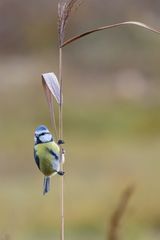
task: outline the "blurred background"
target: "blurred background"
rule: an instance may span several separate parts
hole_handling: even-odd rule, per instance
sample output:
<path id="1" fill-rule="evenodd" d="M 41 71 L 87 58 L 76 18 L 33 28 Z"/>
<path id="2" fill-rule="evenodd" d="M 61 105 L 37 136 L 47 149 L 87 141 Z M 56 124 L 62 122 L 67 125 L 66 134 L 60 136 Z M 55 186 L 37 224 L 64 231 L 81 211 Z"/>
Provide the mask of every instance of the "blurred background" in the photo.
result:
<path id="1" fill-rule="evenodd" d="M 127 186 L 134 184 L 135 190 L 121 223 L 120 234 L 120 239 L 155 240 L 160 238 L 160 122 L 160 66 L 160 36 L 134 26 L 124 26 L 119 28 L 96 33 L 68 46 L 64 50 L 64 68 L 63 72 L 64 86 L 64 135 L 66 152 L 65 179 L 65 229 L 66 239 L 89 240 L 106 239 L 110 223 L 110 218 L 118 204 L 121 194 Z M 10 239 L 23 240 L 59 239 L 60 216 L 60 178 L 57 176 L 52 179 L 52 190 L 46 197 L 42 196 L 42 185 L 43 179 L 34 162 L 33 155 L 33 137 L 35 126 L 44 123 L 50 127 L 49 113 L 41 84 L 41 73 L 52 71 L 58 74 L 57 9 L 57 1 L 49 0 L 0 0 L 0 7 L 0 144 L 0 240 Z M 127 20 L 141 21 L 155 27 L 160 26 L 160 0 L 111 0 L 87 0 L 82 3 L 80 8 L 73 14 L 67 28 L 66 38 L 99 26 Z"/>

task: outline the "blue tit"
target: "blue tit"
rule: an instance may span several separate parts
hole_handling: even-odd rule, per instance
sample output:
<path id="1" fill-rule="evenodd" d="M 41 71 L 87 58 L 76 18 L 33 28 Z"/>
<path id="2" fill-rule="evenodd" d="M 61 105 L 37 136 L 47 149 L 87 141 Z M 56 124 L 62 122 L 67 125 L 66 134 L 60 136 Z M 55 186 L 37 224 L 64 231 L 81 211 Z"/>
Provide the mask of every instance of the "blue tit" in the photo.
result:
<path id="1" fill-rule="evenodd" d="M 43 194 L 46 194 L 50 189 L 50 180 L 51 176 L 57 174 L 62 175 L 65 173 L 62 171 L 60 171 L 60 163 L 61 165 L 60 158 L 60 150 L 59 146 L 54 140 L 52 135 L 46 126 L 42 125 L 40 125 L 35 129 L 34 142 L 34 158 L 37 165 L 39 169 L 44 175 Z"/>

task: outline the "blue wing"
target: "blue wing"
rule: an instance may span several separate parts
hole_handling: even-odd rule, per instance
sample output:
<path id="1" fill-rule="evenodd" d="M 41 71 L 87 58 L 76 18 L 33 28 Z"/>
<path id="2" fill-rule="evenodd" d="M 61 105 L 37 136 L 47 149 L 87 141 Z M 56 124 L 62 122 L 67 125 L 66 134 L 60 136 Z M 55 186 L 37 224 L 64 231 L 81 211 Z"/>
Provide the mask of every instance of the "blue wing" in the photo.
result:
<path id="1" fill-rule="evenodd" d="M 34 158 L 37 165 L 40 170 L 40 161 L 35 149 L 34 150 Z"/>

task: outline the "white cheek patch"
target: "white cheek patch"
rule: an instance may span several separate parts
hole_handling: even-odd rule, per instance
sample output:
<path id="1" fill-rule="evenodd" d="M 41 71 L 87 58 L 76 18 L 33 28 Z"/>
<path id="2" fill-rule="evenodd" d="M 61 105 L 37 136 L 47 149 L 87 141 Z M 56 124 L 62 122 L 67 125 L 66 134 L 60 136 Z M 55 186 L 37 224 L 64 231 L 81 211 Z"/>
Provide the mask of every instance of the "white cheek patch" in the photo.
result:
<path id="1" fill-rule="evenodd" d="M 41 142 L 48 142 L 52 140 L 52 135 L 50 134 L 47 134 L 40 136 L 39 139 Z"/>

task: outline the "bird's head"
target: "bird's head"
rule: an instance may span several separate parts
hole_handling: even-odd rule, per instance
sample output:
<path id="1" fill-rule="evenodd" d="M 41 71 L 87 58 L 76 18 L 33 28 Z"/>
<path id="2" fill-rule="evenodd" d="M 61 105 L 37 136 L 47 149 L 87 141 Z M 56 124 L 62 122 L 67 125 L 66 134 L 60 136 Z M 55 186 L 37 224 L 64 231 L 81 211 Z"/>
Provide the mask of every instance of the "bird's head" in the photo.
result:
<path id="1" fill-rule="evenodd" d="M 52 135 L 48 129 L 45 125 L 41 125 L 39 126 L 35 129 L 34 140 L 35 144 L 44 143 L 50 142 L 54 140 L 53 139 Z"/>

